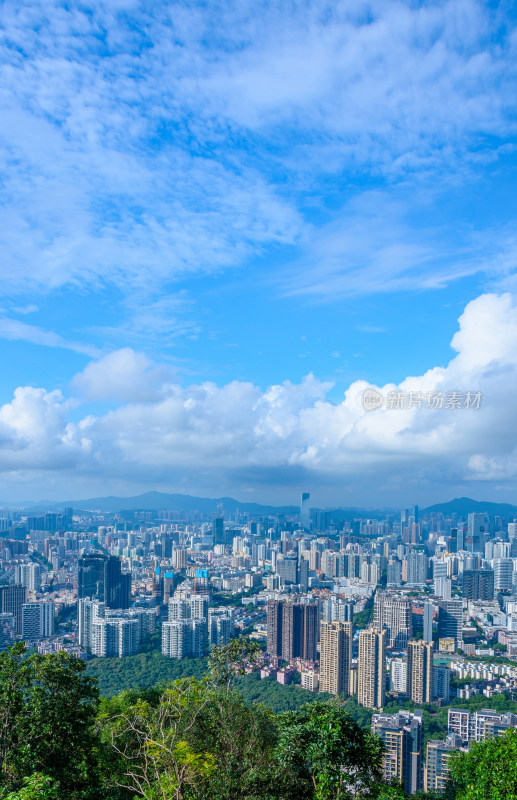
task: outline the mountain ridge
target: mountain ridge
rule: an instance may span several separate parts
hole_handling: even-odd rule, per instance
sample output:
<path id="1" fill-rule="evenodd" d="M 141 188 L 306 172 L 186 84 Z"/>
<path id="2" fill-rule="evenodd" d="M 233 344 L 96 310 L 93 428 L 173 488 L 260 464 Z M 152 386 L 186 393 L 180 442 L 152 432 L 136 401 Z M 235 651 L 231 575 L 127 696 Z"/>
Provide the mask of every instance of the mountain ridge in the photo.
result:
<path id="1" fill-rule="evenodd" d="M 237 509 L 244 512 L 259 514 L 297 514 L 300 506 L 292 505 L 278 506 L 242 501 L 229 497 L 212 498 L 200 497 L 187 494 L 151 491 L 140 494 L 124 497 L 112 495 L 81 500 L 53 501 L 44 500 L 26 505 L 26 509 L 34 513 L 38 511 L 51 511 L 69 507 L 80 510 L 113 513 L 124 511 L 150 511 L 169 510 L 186 512 L 217 513 L 218 507 L 222 506 L 225 513 L 234 513 Z M 463 517 L 472 512 L 480 512 L 507 517 L 517 516 L 517 505 L 487 501 L 479 501 L 462 496 L 443 503 L 438 503 L 421 509 L 421 515 L 438 512 L 448 515 L 455 513 Z M 326 509 L 332 512 L 336 519 L 350 517 L 378 518 L 389 513 L 394 513 L 394 509 L 366 509 L 359 507 L 334 506 Z"/>

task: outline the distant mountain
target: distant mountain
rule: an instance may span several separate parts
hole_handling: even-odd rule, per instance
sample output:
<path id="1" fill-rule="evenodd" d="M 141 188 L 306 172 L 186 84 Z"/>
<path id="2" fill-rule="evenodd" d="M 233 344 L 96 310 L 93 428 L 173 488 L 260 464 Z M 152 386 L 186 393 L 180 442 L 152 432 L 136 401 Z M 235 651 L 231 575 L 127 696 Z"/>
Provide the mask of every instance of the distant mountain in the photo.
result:
<path id="1" fill-rule="evenodd" d="M 445 503 L 438 503 L 422 510 L 421 514 L 436 512 L 440 512 L 445 515 L 449 515 L 455 513 L 462 517 L 474 512 L 486 513 L 492 516 L 496 515 L 503 517 L 517 517 L 517 506 L 505 503 L 489 502 L 477 501 L 470 498 L 463 497 L 457 498 Z"/>
<path id="2" fill-rule="evenodd" d="M 16 504 L 17 508 L 24 507 L 34 513 L 57 510 L 69 507 L 79 510 L 112 513 L 124 511 L 150 511 L 169 510 L 181 512 L 189 512 L 198 511 L 204 514 L 215 514 L 221 505 L 226 515 L 233 514 L 236 510 L 262 516 L 283 513 L 290 515 L 299 513 L 299 506 L 275 506 L 239 501 L 231 497 L 206 498 L 177 493 L 173 494 L 153 491 L 138 495 L 127 497 L 110 496 L 93 498 L 82 500 L 69 500 L 60 502 L 43 500 L 36 503 Z M 462 517 L 471 512 L 483 512 L 508 518 L 517 518 L 517 506 L 505 503 L 483 502 L 463 497 L 444 503 L 439 503 L 420 510 L 421 516 L 433 512 L 440 512 L 446 515 L 455 513 Z M 389 513 L 398 513 L 393 509 L 367 509 L 356 507 L 336 508 L 330 509 L 333 521 L 359 518 L 382 519 Z"/>
<path id="3" fill-rule="evenodd" d="M 299 506 L 286 506 L 276 507 L 252 503 L 240 502 L 230 497 L 214 498 L 204 498 L 182 494 L 173 494 L 151 491 L 136 496 L 126 497 L 109 496 L 78 500 L 69 500 L 57 503 L 55 501 L 51 503 L 40 502 L 31 506 L 31 512 L 35 512 L 36 508 L 43 510 L 55 510 L 67 507 L 88 511 L 95 511 L 113 513 L 124 511 L 131 511 L 146 510 L 150 511 L 167 510 L 182 511 L 186 512 L 197 511 L 204 513 L 217 513 L 218 506 L 222 506 L 225 512 L 234 513 L 237 509 L 251 513 L 266 515 L 276 513 L 294 514 L 299 511 Z"/>
<path id="4" fill-rule="evenodd" d="M 198 511 L 205 514 L 215 514 L 221 505 L 226 514 L 232 514 L 237 510 L 263 516 L 282 513 L 291 515 L 299 513 L 299 506 L 273 506 L 247 502 L 242 502 L 230 497 L 214 498 L 205 498 L 182 494 L 172 494 L 153 491 L 129 497 L 108 496 L 79 500 L 69 500 L 60 502 L 43 500 L 36 503 L 27 503 L 25 507 L 32 513 L 58 510 L 71 506 L 74 510 L 95 511 L 109 513 L 115 513 L 123 511 L 148 511 L 171 510 L 181 512 L 189 512 Z M 353 507 L 351 508 L 336 508 L 331 510 L 333 520 L 364 518 L 384 518 L 386 511 Z"/>

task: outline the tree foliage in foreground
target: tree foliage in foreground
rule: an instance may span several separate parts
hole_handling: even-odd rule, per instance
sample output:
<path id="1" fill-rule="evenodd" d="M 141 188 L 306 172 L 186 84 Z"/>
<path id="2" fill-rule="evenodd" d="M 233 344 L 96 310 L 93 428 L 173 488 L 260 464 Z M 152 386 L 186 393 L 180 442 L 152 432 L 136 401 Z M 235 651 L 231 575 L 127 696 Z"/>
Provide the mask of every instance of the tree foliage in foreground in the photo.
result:
<path id="1" fill-rule="evenodd" d="M 44 656 L 36 654 L 25 656 L 24 643 L 18 643 L 7 651 L 0 653 L 0 779 L 2 786 L 12 791 L 22 788 L 23 779 L 34 773 L 41 773 L 56 781 L 68 796 L 87 796 L 96 781 L 97 756 L 94 729 L 98 703 L 98 693 L 93 681 L 84 675 L 84 663 L 63 652 Z"/>
<path id="2" fill-rule="evenodd" d="M 259 704 L 250 705 L 232 686 L 257 656 L 256 648 L 243 640 L 211 652 L 209 678 L 188 677 L 169 682 L 166 686 L 127 690 L 112 698 L 99 701 L 94 683 L 84 672 L 84 664 L 63 653 L 49 656 L 28 655 L 20 644 L 0 655 L 0 800 L 212 800 L 403 800 L 403 786 L 382 782 L 382 742 L 350 715 L 351 701 L 317 700 L 298 709 L 278 714 Z M 454 756 L 451 763 L 452 780 L 446 797 L 456 800 L 517 800 L 517 732 L 509 731 L 504 737 L 473 745 L 470 753 Z"/>
<path id="3" fill-rule="evenodd" d="M 468 753 L 460 753 L 454 756 L 451 763 L 452 784 L 448 795 L 458 800 L 517 800 L 517 730 L 509 729 L 503 736 L 472 744 Z"/>

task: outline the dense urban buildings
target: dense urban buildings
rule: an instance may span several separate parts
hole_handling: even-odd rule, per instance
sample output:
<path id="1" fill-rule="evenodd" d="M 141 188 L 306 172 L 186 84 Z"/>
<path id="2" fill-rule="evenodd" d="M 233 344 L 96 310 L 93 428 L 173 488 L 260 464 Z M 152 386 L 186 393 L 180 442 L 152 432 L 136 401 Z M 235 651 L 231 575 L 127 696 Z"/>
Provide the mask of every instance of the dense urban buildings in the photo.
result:
<path id="1" fill-rule="evenodd" d="M 63 649 L 83 659 L 126 658 L 149 646 L 171 659 L 197 658 L 245 633 L 260 643 L 262 651 L 257 668 L 260 677 L 283 685 L 295 681 L 308 691 L 355 699 L 376 714 L 372 723 L 390 755 L 385 764 L 385 776 L 396 775 L 411 793 L 424 785 L 441 790 L 447 779 L 449 753 L 517 726 L 514 716 L 487 709 L 472 713 L 454 706 L 455 701 L 483 693 L 488 699 L 501 691 L 511 697 L 517 682 L 517 521 L 479 515 L 428 514 L 415 507 L 373 518 L 343 518 L 329 510 L 311 509 L 309 493 L 304 492 L 299 509 L 274 515 L 226 514 L 221 506 L 213 514 L 135 511 L 124 516 L 60 513 L 0 517 L 0 573 L 0 649 L 21 638 L 43 653 Z M 387 702 L 450 705 L 447 740 L 431 740 L 425 754 L 422 749 L 422 716 L 416 713 L 385 714 Z M 509 663 L 482 662 L 502 651 Z"/>

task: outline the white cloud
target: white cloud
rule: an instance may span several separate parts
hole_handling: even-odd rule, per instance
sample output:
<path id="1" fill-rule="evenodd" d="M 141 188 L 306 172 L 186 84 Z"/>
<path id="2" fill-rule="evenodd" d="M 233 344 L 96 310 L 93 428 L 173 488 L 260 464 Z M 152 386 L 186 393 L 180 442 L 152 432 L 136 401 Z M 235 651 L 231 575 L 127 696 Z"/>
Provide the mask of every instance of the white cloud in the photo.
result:
<path id="1" fill-rule="evenodd" d="M 89 363 L 82 372 L 77 374 L 72 381 L 73 388 L 81 395 L 88 400 L 115 400 L 120 402 L 143 401 L 151 401 L 162 395 L 168 388 L 167 381 L 174 380 L 175 372 L 170 368 L 153 366 L 150 360 L 143 354 L 126 347 L 102 357 L 97 361 Z"/>
<path id="2" fill-rule="evenodd" d="M 131 298 L 138 294 L 151 304 L 180 277 L 217 272 L 241 264 L 272 246 L 301 243 L 308 191 L 317 195 L 329 175 L 361 173 L 394 181 L 436 176 L 494 154 L 493 137 L 485 149 L 483 136 L 505 138 L 514 131 L 515 36 L 492 18 L 489 8 L 475 0 L 455 0 L 424 7 L 407 2 L 297 3 L 216 3 L 209 12 L 195 6 L 155 3 L 150 11 L 138 3 L 93 3 L 91 13 L 53 1 L 22 4 L 9 0 L 2 4 L 1 133 L 0 167 L 7 177 L 1 196 L 2 292 L 51 291 L 64 286 L 97 291 L 112 285 Z M 408 269 L 438 283 L 451 279 L 445 268 L 433 274 L 433 253 L 414 236 L 391 238 L 379 249 L 371 280 L 361 281 L 347 243 L 334 244 L 331 236 L 320 256 L 322 271 L 335 272 L 336 259 L 352 263 L 350 287 L 415 286 Z M 318 286 L 304 281 L 305 290 L 318 293 Z M 332 292 L 332 275 L 325 282 Z"/>
<path id="3" fill-rule="evenodd" d="M 376 293 L 440 289 L 464 277 L 484 273 L 500 284 L 506 283 L 517 266 L 517 248 L 514 235 L 505 230 L 479 231 L 474 235 L 468 225 L 464 230 L 455 218 L 452 228 L 447 222 L 433 227 L 428 220 L 429 192 L 415 191 L 408 200 L 393 190 L 389 191 L 370 191 L 357 194 L 336 213 L 333 220 L 315 229 L 311 227 L 306 231 L 306 247 L 302 258 L 281 271 L 273 280 L 283 294 L 308 297 L 325 302 L 343 298 Z M 422 219 L 415 222 L 415 211 Z"/>
<path id="4" fill-rule="evenodd" d="M 129 480 L 130 485 L 180 487 L 188 491 L 237 494 L 255 483 L 264 499 L 295 485 L 329 486 L 335 497 L 340 485 L 364 502 L 375 498 L 388 503 L 404 502 L 408 496 L 446 497 L 472 481 L 491 484 L 514 480 L 517 469 L 517 391 L 517 306 L 510 296 L 483 295 L 470 303 L 460 318 L 460 327 L 453 340 L 457 353 L 446 367 L 434 367 L 420 376 L 407 377 L 401 384 L 378 387 L 385 397 L 389 391 L 420 392 L 438 391 L 483 392 L 480 410 L 417 409 L 364 411 L 361 400 L 367 382 L 355 381 L 340 403 L 327 399 L 331 385 L 309 375 L 298 385 L 287 382 L 261 391 L 256 385 L 235 381 L 221 387 L 211 383 L 181 387 L 166 377 L 143 355 L 126 348 L 91 364 L 75 378 L 75 386 L 91 399 L 117 397 L 122 404 L 102 416 L 86 416 L 78 421 L 67 420 L 67 407 L 60 394 L 32 388 L 18 388 L 13 402 L 0 409 L 2 466 L 7 480 L 11 469 L 61 471 L 64 463 L 72 463 L 78 483 L 96 474 L 105 476 L 107 492 L 111 481 Z M 484 336 L 490 341 L 490 348 L 484 347 Z"/>
<path id="5" fill-rule="evenodd" d="M 0 338 L 8 340 L 24 341 L 30 343 L 49 347 L 66 349 L 92 357 L 97 355 L 99 351 L 95 348 L 81 343 L 67 340 L 57 333 L 10 318 L 4 317 L 0 317 Z M 32 308 L 25 313 L 32 313 Z"/>

